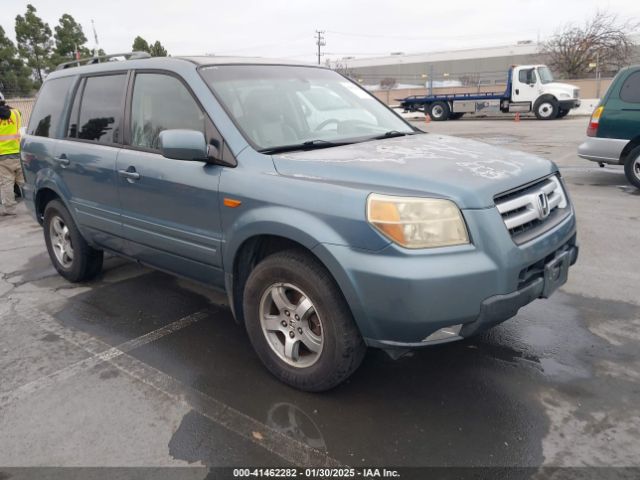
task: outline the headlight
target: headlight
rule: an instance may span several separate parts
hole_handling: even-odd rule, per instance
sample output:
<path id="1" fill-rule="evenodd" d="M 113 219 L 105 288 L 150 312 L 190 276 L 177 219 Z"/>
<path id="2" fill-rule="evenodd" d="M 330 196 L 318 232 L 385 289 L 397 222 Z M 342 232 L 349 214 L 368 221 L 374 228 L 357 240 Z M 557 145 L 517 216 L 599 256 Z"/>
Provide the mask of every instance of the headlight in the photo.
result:
<path id="1" fill-rule="evenodd" d="M 453 202 L 444 199 L 390 196 L 370 193 L 367 204 L 367 221 L 384 235 L 394 242 L 404 247 L 413 249 L 438 247 L 465 244 L 469 243 L 468 233 L 460 210 Z"/>

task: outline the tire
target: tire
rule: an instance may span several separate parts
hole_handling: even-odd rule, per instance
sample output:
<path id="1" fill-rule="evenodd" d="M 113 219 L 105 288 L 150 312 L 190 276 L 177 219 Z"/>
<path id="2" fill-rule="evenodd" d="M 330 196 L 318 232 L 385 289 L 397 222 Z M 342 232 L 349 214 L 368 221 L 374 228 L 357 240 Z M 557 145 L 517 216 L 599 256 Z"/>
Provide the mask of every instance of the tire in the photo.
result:
<path id="1" fill-rule="evenodd" d="M 299 390 L 314 392 L 324 391 L 335 387 L 351 375 L 361 363 L 365 353 L 366 347 L 343 295 L 328 271 L 312 256 L 298 250 L 287 250 L 269 256 L 259 263 L 249 275 L 244 289 L 243 306 L 247 331 L 257 355 L 268 370 L 281 381 Z M 298 347 L 290 347 L 288 356 L 286 346 L 289 337 L 290 344 Z M 295 318 L 296 312 L 300 314 L 304 311 L 308 314 Z"/>
<path id="2" fill-rule="evenodd" d="M 456 112 L 458 113 L 451 112 L 449 115 L 449 120 L 457 120 L 463 117 L 464 116 L 464 112 Z"/>
<path id="3" fill-rule="evenodd" d="M 542 97 L 535 102 L 534 108 L 534 112 L 536 116 L 539 120 L 550 120 L 554 119 L 558 116 L 559 110 L 558 102 L 555 98 L 551 97 Z"/>
<path id="4" fill-rule="evenodd" d="M 557 117 L 558 119 L 563 118 L 568 115 L 569 111 L 570 110 L 559 109 Z"/>
<path id="5" fill-rule="evenodd" d="M 71 282 L 75 283 L 85 281 L 93 278 L 99 274 L 102 268 L 103 260 L 103 252 L 90 247 L 82 236 L 66 207 L 58 200 L 52 200 L 45 208 L 43 225 L 45 241 L 51 261 L 60 275 Z"/>
<path id="6" fill-rule="evenodd" d="M 444 121 L 448 119 L 450 114 L 450 110 L 449 106 L 447 102 L 439 101 L 435 101 L 437 102 L 432 103 L 429 109 L 429 115 L 433 121 Z"/>
<path id="7" fill-rule="evenodd" d="M 625 174 L 629 182 L 634 186 L 640 190 L 640 146 L 635 148 L 627 155 L 625 160 L 624 167 Z"/>

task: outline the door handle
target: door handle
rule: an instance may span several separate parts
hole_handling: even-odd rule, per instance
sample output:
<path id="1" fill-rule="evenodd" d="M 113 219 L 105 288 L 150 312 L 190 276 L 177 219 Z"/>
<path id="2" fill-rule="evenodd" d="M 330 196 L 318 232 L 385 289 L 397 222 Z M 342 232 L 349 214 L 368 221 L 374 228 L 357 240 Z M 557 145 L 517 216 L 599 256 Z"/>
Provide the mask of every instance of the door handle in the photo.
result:
<path id="1" fill-rule="evenodd" d="M 129 169 L 125 170 L 118 170 L 118 174 L 122 177 L 127 179 L 128 180 L 133 180 L 133 181 L 141 179 L 141 175 L 135 171 L 134 167 L 129 167 Z"/>
<path id="2" fill-rule="evenodd" d="M 66 155 L 66 154 L 63 153 L 58 156 L 53 158 L 53 160 L 57 163 L 63 168 L 70 165 L 70 161 Z"/>

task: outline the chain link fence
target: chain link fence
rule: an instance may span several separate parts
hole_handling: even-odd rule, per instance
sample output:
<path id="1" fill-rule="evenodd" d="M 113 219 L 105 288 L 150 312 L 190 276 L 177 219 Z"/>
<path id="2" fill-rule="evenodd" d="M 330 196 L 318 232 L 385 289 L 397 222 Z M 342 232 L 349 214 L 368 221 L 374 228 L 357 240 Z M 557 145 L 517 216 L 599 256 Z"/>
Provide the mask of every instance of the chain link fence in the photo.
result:
<path id="1" fill-rule="evenodd" d="M 3 92 L 5 99 L 6 104 L 13 108 L 18 109 L 21 113 L 23 126 L 27 125 L 32 112 L 35 101 L 35 96 L 26 97 L 14 94 L 11 92 Z"/>

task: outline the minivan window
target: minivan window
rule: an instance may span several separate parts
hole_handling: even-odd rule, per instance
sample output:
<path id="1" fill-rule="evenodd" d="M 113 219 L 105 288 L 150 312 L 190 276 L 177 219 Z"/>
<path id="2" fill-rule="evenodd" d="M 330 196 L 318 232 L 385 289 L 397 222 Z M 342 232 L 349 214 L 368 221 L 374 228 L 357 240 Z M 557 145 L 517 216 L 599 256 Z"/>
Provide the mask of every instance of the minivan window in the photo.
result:
<path id="1" fill-rule="evenodd" d="M 623 84 L 620 91 L 620 99 L 625 102 L 634 103 L 640 103 L 640 70 L 629 75 Z"/>
<path id="2" fill-rule="evenodd" d="M 54 137 L 60 124 L 62 114 L 65 104 L 64 100 L 75 77 L 64 77 L 46 81 L 43 85 L 40 91 L 33 111 L 31 114 L 29 124 L 27 130 L 27 134 L 43 137 Z"/>
<path id="3" fill-rule="evenodd" d="M 90 77 L 87 78 L 81 100 L 77 138 L 105 144 L 118 143 L 122 119 L 122 98 L 125 90 L 126 74 L 111 75 Z"/>
<path id="4" fill-rule="evenodd" d="M 281 147 L 313 144 L 325 146 L 368 140 L 389 133 L 402 135 L 415 133 L 411 127 L 369 93 L 334 71 L 323 68 L 300 66 L 260 65 L 220 65 L 201 68 L 200 73 L 243 134 L 257 149 L 267 151 L 275 147 Z M 311 112 L 309 104 L 320 107 Z"/>
<path id="5" fill-rule="evenodd" d="M 201 109 L 185 86 L 176 78 L 170 75 L 154 73 L 141 73 L 136 75 L 134 86 L 131 113 L 131 145 L 147 149 L 157 150 L 160 131 L 171 129 L 183 129 L 196 130 L 205 133 L 205 117 Z"/>

